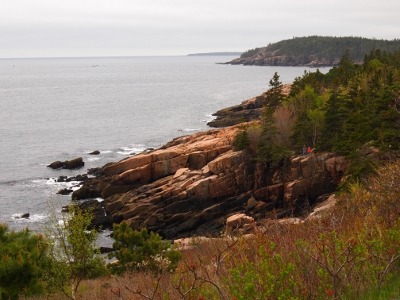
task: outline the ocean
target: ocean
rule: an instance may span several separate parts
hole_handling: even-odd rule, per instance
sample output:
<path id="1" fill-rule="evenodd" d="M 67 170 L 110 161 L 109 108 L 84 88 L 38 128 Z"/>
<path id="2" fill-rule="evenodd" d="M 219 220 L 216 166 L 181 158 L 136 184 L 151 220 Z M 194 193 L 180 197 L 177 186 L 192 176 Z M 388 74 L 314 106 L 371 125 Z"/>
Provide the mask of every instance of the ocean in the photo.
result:
<path id="1" fill-rule="evenodd" d="M 267 90 L 269 81 L 276 71 L 283 83 L 291 82 L 306 71 L 316 70 L 303 67 L 271 67 L 219 65 L 236 57 L 206 56 L 176 56 L 171 57 L 123 57 L 0 59 L 0 156 L 0 222 L 8 224 L 11 230 L 19 230 L 27 226 L 35 231 L 40 231 L 41 226 L 47 219 L 49 203 L 56 203 L 60 209 L 70 202 L 70 196 L 56 195 L 57 191 L 77 183 L 59 183 L 55 180 L 60 176 L 70 176 L 86 173 L 88 168 L 98 167 L 112 161 L 118 161 L 148 148 L 157 148 L 176 137 L 210 129 L 206 124 L 217 110 L 238 104 Z M 57 160 L 65 161 L 81 156 L 86 164 L 83 168 L 75 170 L 52 170 L 46 166 Z M 101 155 L 93 156 L 87 153 L 98 149 Z M 25 213 L 31 214 L 28 219 L 18 218 Z"/>

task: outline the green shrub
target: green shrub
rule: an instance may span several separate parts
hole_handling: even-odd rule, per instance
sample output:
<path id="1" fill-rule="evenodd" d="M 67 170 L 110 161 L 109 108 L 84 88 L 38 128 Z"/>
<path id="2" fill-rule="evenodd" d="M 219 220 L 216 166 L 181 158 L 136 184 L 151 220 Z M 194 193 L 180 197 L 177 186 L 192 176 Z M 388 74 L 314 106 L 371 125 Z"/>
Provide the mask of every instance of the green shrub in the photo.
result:
<path id="1" fill-rule="evenodd" d="M 265 249 L 262 245 L 257 252 L 257 258 L 253 261 L 247 260 L 238 264 L 237 266 L 229 270 L 229 275 L 227 281 L 230 293 L 236 299 L 296 299 L 294 292 L 295 283 L 293 279 L 293 265 L 282 260 L 281 255 L 272 253 L 273 244 L 270 249 Z"/>
<path id="2" fill-rule="evenodd" d="M 46 271 L 45 278 L 49 286 L 49 291 L 59 291 L 71 299 L 75 299 L 78 291 L 79 286 L 82 280 L 102 276 L 106 274 L 106 270 L 104 262 L 95 244 L 98 234 L 94 229 L 88 230 L 93 217 L 90 211 L 83 211 L 74 205 L 70 205 L 68 214 L 64 215 L 60 222 L 55 213 L 54 206 L 50 218 L 50 223 L 46 226 L 45 230 L 48 243 L 48 252 L 51 259 L 51 267 Z"/>
<path id="3" fill-rule="evenodd" d="M 242 150 L 246 148 L 250 145 L 250 141 L 249 136 L 247 130 L 247 126 L 243 125 L 241 125 L 235 137 L 234 136 L 233 144 L 236 150 Z"/>
<path id="4" fill-rule="evenodd" d="M 171 271 L 176 269 L 178 263 L 181 258 L 181 253 L 172 247 L 169 241 L 162 240 L 161 236 L 152 232 L 149 233 L 145 228 L 139 231 L 133 230 L 125 221 L 120 224 L 114 224 L 114 237 L 115 241 L 113 247 L 116 251 L 109 255 L 110 258 L 114 257 L 118 260 L 116 263 L 110 264 L 110 268 L 113 273 L 120 274 L 126 271 L 145 270 L 149 270 L 155 273 L 161 273 L 164 271 Z"/>
<path id="5" fill-rule="evenodd" d="M 44 284 L 40 279 L 42 274 L 42 270 L 47 268 L 49 264 L 49 259 L 46 254 L 46 244 L 41 234 L 32 234 L 28 228 L 17 232 L 9 231 L 8 226 L 4 224 L 0 224 L 0 299 L 18 299 L 20 295 L 29 296 L 43 292 L 44 288 Z"/>

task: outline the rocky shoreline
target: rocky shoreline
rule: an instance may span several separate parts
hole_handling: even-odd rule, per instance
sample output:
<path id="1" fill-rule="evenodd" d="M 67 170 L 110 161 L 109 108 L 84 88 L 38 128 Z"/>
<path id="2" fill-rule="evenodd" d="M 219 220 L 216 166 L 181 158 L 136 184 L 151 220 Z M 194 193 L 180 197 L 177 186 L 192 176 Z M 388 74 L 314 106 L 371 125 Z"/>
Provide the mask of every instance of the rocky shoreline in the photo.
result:
<path id="1" fill-rule="evenodd" d="M 153 149 L 101 167 L 89 170 L 89 177 L 85 174 L 73 179 L 82 181 L 80 188 L 72 192 L 72 200 L 78 202 L 84 210 L 90 206 L 95 212 L 92 227 L 110 228 L 112 224 L 125 220 L 135 229 L 146 228 L 172 240 L 195 236 L 218 236 L 228 228 L 233 232 L 234 226 L 247 228 L 253 226 L 269 217 L 280 218 L 306 217 L 320 203 L 326 200 L 336 189 L 348 167 L 348 163 L 344 157 L 329 153 L 315 153 L 311 156 L 294 156 L 279 167 L 269 168 L 262 163 L 254 160 L 248 150 L 236 151 L 233 146 L 233 140 L 241 125 L 234 125 L 218 129 L 214 129 L 176 138 L 158 149 Z M 242 102 L 240 105 L 227 108 L 216 113 L 218 117 L 211 126 L 224 126 L 238 123 L 238 119 L 248 121 L 255 121 L 261 116 L 264 99 L 264 94 Z M 289 93 L 291 85 L 285 85 L 284 92 Z M 95 198 L 101 198 L 105 200 L 99 203 Z M 69 180 L 61 176 L 58 180 Z"/>
<path id="2" fill-rule="evenodd" d="M 340 62 L 340 58 L 329 59 L 323 57 L 319 54 L 301 55 L 297 56 L 283 55 L 278 54 L 279 50 L 274 51 L 261 51 L 249 57 L 240 57 L 233 60 L 225 63 L 225 64 L 236 65 L 244 65 L 267 66 L 296 66 L 319 67 L 327 67 L 338 66 Z"/>
<path id="3" fill-rule="evenodd" d="M 317 153 L 312 156 L 295 156 L 285 165 L 271 169 L 266 168 L 263 164 L 250 159 L 246 151 L 235 151 L 232 145 L 238 126 L 232 126 L 217 130 L 211 130 L 177 138 L 160 148 L 146 153 L 139 154 L 115 163 L 110 163 L 97 170 L 95 177 L 85 179 L 81 188 L 73 192 L 72 200 L 92 199 L 100 196 L 104 201 L 99 205 L 104 208 L 106 214 L 96 213 L 95 226 L 107 227 L 125 220 L 135 229 L 147 228 L 169 239 L 175 239 L 196 236 L 217 236 L 224 230 L 228 218 L 238 214 L 243 214 L 258 222 L 269 216 L 280 218 L 301 216 L 312 211 L 313 207 L 327 198 L 334 192 L 347 168 L 347 163 L 345 159 L 332 153 Z"/>

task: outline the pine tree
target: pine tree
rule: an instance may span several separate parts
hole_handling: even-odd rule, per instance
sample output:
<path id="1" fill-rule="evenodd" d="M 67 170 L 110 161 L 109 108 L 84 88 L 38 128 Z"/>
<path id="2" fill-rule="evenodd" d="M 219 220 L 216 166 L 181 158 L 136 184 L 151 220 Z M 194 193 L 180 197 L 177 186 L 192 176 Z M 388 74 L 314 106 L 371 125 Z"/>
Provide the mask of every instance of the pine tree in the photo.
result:
<path id="1" fill-rule="evenodd" d="M 119 224 L 114 224 L 114 239 L 113 248 L 117 251 L 110 253 L 109 258 L 115 257 L 118 261 L 110 266 L 112 273 L 121 274 L 126 271 L 137 271 L 141 270 L 150 271 L 156 274 L 165 271 L 171 271 L 176 269 L 178 263 L 181 258 L 181 253 L 174 248 L 169 241 L 162 240 L 161 236 L 152 232 L 148 232 L 145 228 L 138 231 L 132 229 L 126 221 Z"/>
<path id="2" fill-rule="evenodd" d="M 233 144 L 236 150 L 242 150 L 246 148 L 250 145 L 250 141 L 249 136 L 247 130 L 247 126 L 241 125 L 239 128 L 238 132 L 235 137 L 234 139 Z"/>
<path id="3" fill-rule="evenodd" d="M 4 224 L 0 224 L 0 299 L 18 299 L 20 295 L 29 296 L 43 292 L 45 287 L 44 283 L 41 279 L 44 270 L 48 268 L 50 261 L 46 253 L 46 244 L 41 234 L 32 234 L 28 228 L 17 232 L 9 231 L 8 226 Z"/>

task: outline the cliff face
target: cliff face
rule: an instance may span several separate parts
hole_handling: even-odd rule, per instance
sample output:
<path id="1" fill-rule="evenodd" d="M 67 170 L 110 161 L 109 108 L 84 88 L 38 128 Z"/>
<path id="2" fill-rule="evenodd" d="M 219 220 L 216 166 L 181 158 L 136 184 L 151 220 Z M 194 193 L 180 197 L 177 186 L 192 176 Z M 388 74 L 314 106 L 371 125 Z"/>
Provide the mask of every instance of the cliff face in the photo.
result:
<path id="1" fill-rule="evenodd" d="M 290 55 L 277 55 L 279 50 L 271 52 L 267 51 L 261 51 L 257 53 L 250 57 L 242 58 L 238 58 L 231 61 L 226 64 L 239 65 L 246 65 L 269 66 L 305 66 L 314 67 L 333 66 L 337 66 L 340 62 L 340 58 L 329 59 L 322 57 L 316 54 L 310 55 L 288 56 Z"/>
<path id="2" fill-rule="evenodd" d="M 96 193 L 105 199 L 105 209 L 112 222 L 127 220 L 134 229 L 145 227 L 170 239 L 181 237 L 218 233 L 222 230 L 228 216 L 237 213 L 245 213 L 257 219 L 265 218 L 266 213 L 275 208 L 277 216 L 287 216 L 299 213 L 306 205 L 312 205 L 320 200 L 322 196 L 334 191 L 347 167 L 346 161 L 341 157 L 326 153 L 308 157 L 302 156 L 294 157 L 284 166 L 270 170 L 259 163 L 255 163 L 245 151 L 234 151 L 232 143 L 237 130 L 236 125 L 219 130 L 212 130 L 178 138 L 159 149 L 151 152 L 134 156 L 119 162 L 104 166 L 97 177 L 86 181 L 84 186 L 73 194 L 73 199 L 81 199 Z"/>

